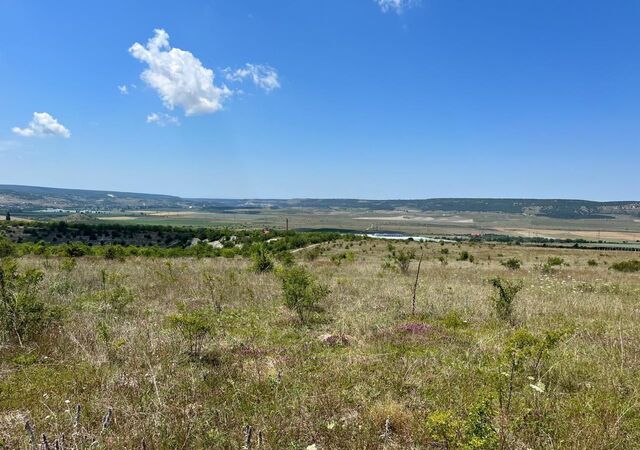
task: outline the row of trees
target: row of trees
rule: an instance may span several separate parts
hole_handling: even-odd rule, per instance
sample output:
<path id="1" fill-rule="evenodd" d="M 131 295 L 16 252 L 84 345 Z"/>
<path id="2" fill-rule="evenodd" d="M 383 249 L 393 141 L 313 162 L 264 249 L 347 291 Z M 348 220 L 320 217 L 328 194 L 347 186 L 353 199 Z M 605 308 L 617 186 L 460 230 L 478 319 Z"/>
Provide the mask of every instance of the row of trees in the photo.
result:
<path id="1" fill-rule="evenodd" d="M 363 239 L 356 236 L 344 236 L 337 233 L 310 232 L 301 233 L 289 232 L 268 242 L 262 234 L 244 236 L 243 240 L 237 239 L 233 241 L 227 240 L 223 248 L 217 248 L 206 242 L 201 242 L 191 246 L 183 246 L 165 247 L 158 245 L 145 246 L 113 244 L 97 245 L 92 245 L 82 242 L 71 242 L 59 244 L 49 243 L 43 241 L 35 242 L 24 242 L 15 244 L 15 250 L 19 256 L 29 254 L 47 256 L 79 257 L 84 256 L 97 256 L 112 259 L 131 256 L 170 257 L 218 257 L 251 256 L 255 251 L 256 246 L 262 246 L 271 253 L 276 254 L 318 243 L 334 241 L 339 238 L 350 239 Z"/>

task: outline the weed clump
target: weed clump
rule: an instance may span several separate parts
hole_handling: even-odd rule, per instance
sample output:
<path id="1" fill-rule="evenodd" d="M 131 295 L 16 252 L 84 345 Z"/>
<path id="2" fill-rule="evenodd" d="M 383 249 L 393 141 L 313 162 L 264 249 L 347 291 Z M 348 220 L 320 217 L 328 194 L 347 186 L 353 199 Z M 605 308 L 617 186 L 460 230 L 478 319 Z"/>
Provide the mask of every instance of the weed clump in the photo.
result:
<path id="1" fill-rule="evenodd" d="M 455 329 L 464 327 L 468 325 L 468 321 L 463 319 L 458 311 L 451 310 L 446 313 L 446 315 L 442 318 L 442 322 L 445 327 Z"/>
<path id="2" fill-rule="evenodd" d="M 393 434 L 400 435 L 410 432 L 413 419 L 413 413 L 404 405 L 394 400 L 386 399 L 387 400 L 377 402 L 372 405 L 369 411 L 369 416 L 375 428 L 383 432 L 381 438 L 389 439 Z"/>
<path id="3" fill-rule="evenodd" d="M 495 414 L 489 400 L 482 400 L 473 407 L 466 417 L 458 417 L 454 412 L 447 410 L 437 410 L 428 415 L 425 425 L 432 441 L 440 448 L 459 448 L 481 450 L 490 450 L 498 448 L 498 433 L 493 424 Z"/>

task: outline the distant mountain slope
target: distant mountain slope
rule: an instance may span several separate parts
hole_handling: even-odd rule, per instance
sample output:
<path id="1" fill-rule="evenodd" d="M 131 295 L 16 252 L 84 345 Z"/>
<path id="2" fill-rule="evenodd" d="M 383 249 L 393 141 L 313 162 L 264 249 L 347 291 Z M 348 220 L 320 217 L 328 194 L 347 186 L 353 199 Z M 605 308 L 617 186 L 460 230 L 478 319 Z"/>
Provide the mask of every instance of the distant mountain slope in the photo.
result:
<path id="1" fill-rule="evenodd" d="M 536 215 L 559 218 L 607 218 L 614 214 L 623 214 L 640 215 L 640 201 L 630 201 L 599 202 L 583 200 L 541 199 L 436 198 L 432 199 L 398 200 L 325 199 L 299 199 L 281 200 L 275 199 L 253 200 L 193 200 L 195 204 L 203 209 L 213 209 L 246 207 L 251 208 L 261 207 L 282 208 L 316 208 L 320 209 L 343 208 L 359 208 L 371 210 L 405 210 L 459 212 L 488 212 Z"/>
<path id="2" fill-rule="evenodd" d="M 0 185 L 0 208 L 11 208 L 21 210 L 27 210 L 53 208 L 58 209 L 90 209 L 103 210 L 136 208 L 140 207 L 153 208 L 172 208 L 179 207 L 183 201 L 180 197 L 165 195 L 123 192 L 56 188 L 15 185 Z"/>
<path id="3" fill-rule="evenodd" d="M 0 185 L 0 209 L 10 209 L 26 211 L 38 209 L 55 208 L 74 210 L 104 210 L 144 208 L 153 209 L 167 209 L 190 208 L 205 210 L 223 210 L 269 208 L 365 209 L 372 210 L 406 210 L 460 212 L 488 212 L 537 215 L 560 218 L 607 218 L 614 214 L 628 214 L 640 216 L 640 201 L 624 201 L 602 202 L 583 200 L 545 199 L 501 199 L 479 198 L 442 198 L 403 200 L 318 199 L 186 199 L 175 196 L 111 191 L 83 190 L 11 185 Z"/>
<path id="4" fill-rule="evenodd" d="M 338 204 L 357 206 L 372 209 L 414 209 L 423 211 L 472 212 L 493 212 L 538 215 L 561 218 L 573 218 L 588 217 L 595 218 L 612 214 L 640 214 L 640 202 L 632 201 L 601 202 L 582 200 L 544 199 L 498 199 L 480 198 L 476 199 L 464 198 L 436 198 L 420 200 L 379 200 L 301 200 L 302 205 L 319 207 L 324 206 L 329 207 Z"/>

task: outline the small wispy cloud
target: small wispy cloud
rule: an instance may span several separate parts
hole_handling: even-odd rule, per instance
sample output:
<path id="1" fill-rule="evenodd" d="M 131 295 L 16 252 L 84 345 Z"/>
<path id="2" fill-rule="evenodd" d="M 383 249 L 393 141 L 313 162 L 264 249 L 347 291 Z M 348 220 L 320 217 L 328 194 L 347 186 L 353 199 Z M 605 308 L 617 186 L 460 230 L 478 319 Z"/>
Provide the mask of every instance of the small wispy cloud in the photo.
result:
<path id="1" fill-rule="evenodd" d="M 225 78 L 229 81 L 240 82 L 249 79 L 258 87 L 267 92 L 269 92 L 280 87 L 279 77 L 277 72 L 273 67 L 266 65 L 259 65 L 247 63 L 244 67 L 234 70 L 230 68 L 224 69 Z"/>
<path id="2" fill-rule="evenodd" d="M 118 85 L 117 87 L 120 93 L 120 94 L 124 95 L 128 95 L 129 93 L 128 87 L 125 85 Z"/>
<path id="3" fill-rule="evenodd" d="M 48 113 L 44 112 L 34 112 L 33 117 L 28 126 L 24 128 L 16 127 L 12 127 L 12 132 L 23 137 L 41 137 L 54 136 L 68 138 L 72 135 L 69 130 Z"/>
<path id="4" fill-rule="evenodd" d="M 419 0 L 373 0 L 380 8 L 384 12 L 394 12 L 400 14 L 406 10 L 412 8 L 418 4 Z"/>
<path id="5" fill-rule="evenodd" d="M 0 140 L 0 152 L 10 151 L 18 148 L 21 146 L 21 142 L 20 142 L 16 140 Z"/>
<path id="6" fill-rule="evenodd" d="M 178 118 L 174 116 L 164 113 L 155 113 L 155 112 L 148 115 L 146 119 L 146 123 L 152 123 L 162 127 L 169 126 L 179 126 L 180 122 Z"/>

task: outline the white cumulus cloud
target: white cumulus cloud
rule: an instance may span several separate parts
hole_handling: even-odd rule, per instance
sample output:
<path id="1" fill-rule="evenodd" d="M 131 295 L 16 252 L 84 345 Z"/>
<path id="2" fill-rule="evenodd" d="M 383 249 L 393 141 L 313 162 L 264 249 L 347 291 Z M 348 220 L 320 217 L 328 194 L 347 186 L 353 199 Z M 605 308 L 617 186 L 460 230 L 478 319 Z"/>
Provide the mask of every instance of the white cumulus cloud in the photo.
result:
<path id="1" fill-rule="evenodd" d="M 16 127 L 11 128 L 14 134 L 25 137 L 33 137 L 56 136 L 68 138 L 72 135 L 69 130 L 48 113 L 44 112 L 34 112 L 33 117 L 28 126 L 24 128 Z"/>
<path id="2" fill-rule="evenodd" d="M 248 78 L 257 86 L 268 92 L 269 92 L 280 87 L 280 84 L 277 71 L 273 68 L 267 65 L 259 65 L 247 63 L 244 67 L 234 70 L 228 68 L 224 70 L 225 76 L 229 81 L 242 81 Z"/>
<path id="3" fill-rule="evenodd" d="M 169 34 L 164 29 L 156 29 L 146 45 L 135 43 L 129 49 L 130 55 L 149 66 L 141 73 L 141 79 L 151 87 L 156 90 L 166 107 L 172 111 L 175 107 L 182 107 L 187 115 L 195 115 L 213 113 L 223 108 L 223 102 L 233 93 L 225 85 L 220 86 L 214 85 L 214 71 L 203 66 L 202 62 L 190 52 L 169 46 Z"/>
<path id="4" fill-rule="evenodd" d="M 170 125 L 180 126 L 180 122 L 178 118 L 174 116 L 164 113 L 155 113 L 155 112 L 148 115 L 146 119 L 146 123 L 154 123 L 162 127 Z"/>
<path id="5" fill-rule="evenodd" d="M 410 8 L 416 5 L 419 0 L 374 0 L 379 6 L 383 12 L 387 12 L 391 11 L 401 14 L 405 10 Z"/>

